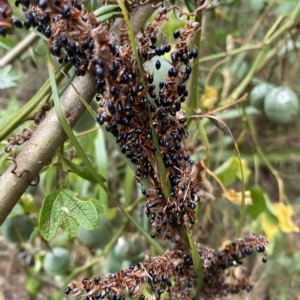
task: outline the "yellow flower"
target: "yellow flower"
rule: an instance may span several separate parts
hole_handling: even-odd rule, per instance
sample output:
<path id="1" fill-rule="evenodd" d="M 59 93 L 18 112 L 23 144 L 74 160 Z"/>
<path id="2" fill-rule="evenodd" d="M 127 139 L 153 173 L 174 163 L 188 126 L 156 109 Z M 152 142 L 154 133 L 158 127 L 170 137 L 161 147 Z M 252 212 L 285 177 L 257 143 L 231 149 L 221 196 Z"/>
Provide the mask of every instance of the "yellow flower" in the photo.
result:
<path id="1" fill-rule="evenodd" d="M 218 91 L 213 87 L 209 86 L 206 86 L 203 94 L 201 98 L 201 106 L 204 108 L 208 109 L 212 109 L 214 106 L 217 100 Z"/>

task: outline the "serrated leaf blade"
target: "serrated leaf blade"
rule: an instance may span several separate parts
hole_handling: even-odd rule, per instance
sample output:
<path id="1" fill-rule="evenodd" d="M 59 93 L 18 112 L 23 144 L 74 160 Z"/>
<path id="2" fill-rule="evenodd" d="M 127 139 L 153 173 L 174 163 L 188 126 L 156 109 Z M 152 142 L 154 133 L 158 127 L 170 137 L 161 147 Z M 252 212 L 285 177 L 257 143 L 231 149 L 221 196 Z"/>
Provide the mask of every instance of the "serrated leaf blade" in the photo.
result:
<path id="1" fill-rule="evenodd" d="M 82 197 L 81 200 L 84 201 L 90 201 L 94 204 L 97 211 L 98 216 L 100 214 L 106 214 L 106 210 L 105 206 L 102 201 L 99 200 L 99 199 L 84 197 Z"/>
<path id="2" fill-rule="evenodd" d="M 14 82 L 21 77 L 17 75 L 10 72 L 12 68 L 12 66 L 10 65 L 8 65 L 0 69 L 0 89 L 4 89 L 13 87 L 17 86 L 17 82 Z"/>
<path id="3" fill-rule="evenodd" d="M 79 230 L 80 226 L 91 230 L 97 228 L 98 224 L 97 217 L 98 216 L 97 209 L 94 203 L 96 201 L 86 200 L 87 199 L 82 200 L 77 197 L 77 193 L 65 188 L 61 188 L 51 193 L 44 199 L 39 218 L 39 230 L 46 240 L 50 240 L 54 238 L 58 227 L 60 226 L 70 238 L 76 236 Z"/>

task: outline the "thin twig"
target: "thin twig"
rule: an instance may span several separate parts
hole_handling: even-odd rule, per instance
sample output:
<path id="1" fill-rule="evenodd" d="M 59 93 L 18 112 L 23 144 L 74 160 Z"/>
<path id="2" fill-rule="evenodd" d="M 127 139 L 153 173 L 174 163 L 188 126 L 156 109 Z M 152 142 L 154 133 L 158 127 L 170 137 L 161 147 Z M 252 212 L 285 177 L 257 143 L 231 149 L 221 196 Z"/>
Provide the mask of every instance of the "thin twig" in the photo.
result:
<path id="1" fill-rule="evenodd" d="M 4 56 L 2 58 L 0 61 L 0 68 L 2 68 L 6 65 L 12 62 L 17 58 L 25 51 L 34 43 L 39 39 L 39 35 L 38 37 L 35 33 L 30 33 L 20 42 L 11 50 Z"/>

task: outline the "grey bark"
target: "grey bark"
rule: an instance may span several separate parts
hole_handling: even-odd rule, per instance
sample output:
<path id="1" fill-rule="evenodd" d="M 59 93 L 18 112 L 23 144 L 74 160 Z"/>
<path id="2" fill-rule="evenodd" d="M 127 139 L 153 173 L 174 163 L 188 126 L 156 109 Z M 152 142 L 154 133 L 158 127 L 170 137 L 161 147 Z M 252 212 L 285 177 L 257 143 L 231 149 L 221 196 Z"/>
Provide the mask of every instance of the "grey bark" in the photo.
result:
<path id="1" fill-rule="evenodd" d="M 32 178 L 36 177 L 43 167 L 49 162 L 56 151 L 62 144 L 66 138 L 66 134 L 60 124 L 54 108 L 53 108 L 47 116 L 41 123 L 34 132 L 31 138 L 16 158 L 17 168 L 16 172 L 20 172 L 24 170 L 28 170 Z M 29 183 L 29 174 L 26 172 L 19 178 L 15 174 L 11 173 L 13 167 L 13 163 L 0 178 L 0 223 L 1 225 L 26 189 Z M 71 127 L 73 127 L 85 110 L 85 107 L 74 88 L 70 86 L 62 96 L 61 102 L 62 109 Z M 95 86 L 92 74 L 88 74 L 84 77 L 78 77 L 74 79 L 73 84 L 79 92 L 82 97 L 89 103 L 95 95 Z"/>

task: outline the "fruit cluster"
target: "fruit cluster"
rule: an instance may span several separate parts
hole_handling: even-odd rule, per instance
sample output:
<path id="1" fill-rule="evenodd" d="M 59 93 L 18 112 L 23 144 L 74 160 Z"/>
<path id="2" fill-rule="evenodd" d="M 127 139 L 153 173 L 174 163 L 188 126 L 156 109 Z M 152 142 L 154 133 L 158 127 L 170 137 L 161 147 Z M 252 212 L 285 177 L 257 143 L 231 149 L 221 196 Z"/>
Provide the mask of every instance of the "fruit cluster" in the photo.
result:
<path id="1" fill-rule="evenodd" d="M 265 114 L 269 120 L 275 123 L 282 124 L 288 123 L 294 120 L 299 110 L 299 100 L 297 96 L 294 91 L 287 87 L 283 86 L 275 87 L 274 85 L 264 82 L 262 82 L 254 87 L 251 92 L 249 96 L 250 104 L 256 108 L 265 112 Z"/>

